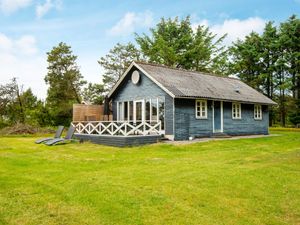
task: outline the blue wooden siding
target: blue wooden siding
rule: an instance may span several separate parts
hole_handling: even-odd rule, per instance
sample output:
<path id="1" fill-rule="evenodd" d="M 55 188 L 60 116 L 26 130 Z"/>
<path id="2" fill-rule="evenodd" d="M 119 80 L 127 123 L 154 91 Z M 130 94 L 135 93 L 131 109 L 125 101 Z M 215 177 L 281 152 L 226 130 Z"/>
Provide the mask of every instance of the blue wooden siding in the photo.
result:
<path id="1" fill-rule="evenodd" d="M 115 92 L 111 98 L 112 98 L 113 119 L 116 120 L 117 118 L 117 101 L 131 101 L 144 99 L 165 98 L 165 135 L 173 135 L 173 98 L 170 96 L 152 81 L 140 71 L 141 78 L 140 76 L 140 82 L 136 85 L 131 82 L 131 76 L 132 72 L 137 69 L 134 66 L 128 73 L 127 77 L 123 81 L 122 83 Z"/>
<path id="2" fill-rule="evenodd" d="M 84 141 L 90 141 L 97 144 L 98 144 L 121 147 L 132 146 L 157 143 L 161 140 L 161 136 L 159 135 L 154 135 L 138 136 L 140 135 L 132 136 L 120 136 L 100 135 L 79 134 L 75 134 L 74 136 L 78 139 Z"/>
<path id="3" fill-rule="evenodd" d="M 232 103 L 230 102 L 225 102 L 223 103 L 224 111 L 224 125 L 223 129 L 225 134 L 226 133 L 231 135 L 235 135 L 258 134 L 268 134 L 268 123 L 269 119 L 268 106 L 262 106 L 262 120 L 255 120 L 254 117 L 254 105 L 252 104 L 241 104 L 241 119 L 232 119 Z"/>
<path id="4" fill-rule="evenodd" d="M 196 119 L 195 114 L 195 99 L 175 99 L 175 128 L 174 136 L 175 140 L 187 140 L 190 136 L 195 137 L 200 137 L 211 136 L 213 133 L 213 120 L 212 101 L 208 99 L 207 104 L 208 110 L 207 119 Z M 259 134 L 268 134 L 268 106 L 262 106 L 262 120 L 254 120 L 254 104 L 241 104 L 241 119 L 232 119 L 232 102 L 223 102 L 223 132 L 227 134 L 234 135 Z"/>
<path id="5" fill-rule="evenodd" d="M 212 101 L 208 100 L 207 105 L 208 112 L 207 113 L 207 119 L 196 119 L 195 112 L 195 99 L 175 99 L 175 129 L 174 140 L 187 140 L 190 136 L 197 137 L 201 137 L 210 136 L 213 130 L 212 123 Z"/>

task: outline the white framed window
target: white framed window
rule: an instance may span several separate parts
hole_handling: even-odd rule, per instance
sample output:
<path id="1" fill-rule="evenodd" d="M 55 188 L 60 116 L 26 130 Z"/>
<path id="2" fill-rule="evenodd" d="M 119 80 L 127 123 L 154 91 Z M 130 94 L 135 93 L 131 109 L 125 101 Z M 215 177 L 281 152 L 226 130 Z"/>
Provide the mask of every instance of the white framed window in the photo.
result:
<path id="1" fill-rule="evenodd" d="M 241 103 L 232 103 L 232 119 L 241 119 Z"/>
<path id="2" fill-rule="evenodd" d="M 254 119 L 257 120 L 262 120 L 262 106 L 260 105 L 254 105 Z"/>
<path id="3" fill-rule="evenodd" d="M 117 121 L 123 121 L 124 120 L 123 107 L 123 102 L 117 102 Z"/>
<path id="4" fill-rule="evenodd" d="M 195 106 L 195 110 L 196 118 L 199 119 L 207 119 L 207 100 L 196 100 Z"/>
<path id="5" fill-rule="evenodd" d="M 117 112 L 117 121 L 127 121 L 144 120 L 152 122 L 158 122 L 160 119 L 162 122 L 162 128 L 164 127 L 165 115 L 165 99 L 161 97 L 161 98 L 157 97 L 159 98 L 144 99 L 132 101 L 118 101 L 116 102 Z"/>

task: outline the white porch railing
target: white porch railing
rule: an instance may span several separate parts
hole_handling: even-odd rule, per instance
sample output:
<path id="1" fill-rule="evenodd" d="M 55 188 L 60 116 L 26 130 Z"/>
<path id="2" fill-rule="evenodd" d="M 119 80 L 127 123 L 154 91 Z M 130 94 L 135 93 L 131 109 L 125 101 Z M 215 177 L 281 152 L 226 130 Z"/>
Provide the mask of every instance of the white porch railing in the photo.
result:
<path id="1" fill-rule="evenodd" d="M 102 135 L 111 135 L 111 136 L 115 135 L 122 136 L 137 135 L 141 135 L 162 134 L 161 125 L 161 121 L 132 121 L 74 121 L 70 124 L 76 128 L 75 133 L 79 134 Z"/>

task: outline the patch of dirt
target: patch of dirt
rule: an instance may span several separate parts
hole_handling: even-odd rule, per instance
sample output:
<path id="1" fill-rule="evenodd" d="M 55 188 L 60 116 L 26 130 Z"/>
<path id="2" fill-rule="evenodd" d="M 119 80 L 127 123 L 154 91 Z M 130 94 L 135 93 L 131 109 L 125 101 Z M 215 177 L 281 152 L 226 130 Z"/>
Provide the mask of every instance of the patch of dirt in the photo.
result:
<path id="1" fill-rule="evenodd" d="M 225 137 L 227 138 L 219 137 L 220 138 L 216 137 L 200 138 L 196 138 L 192 140 L 174 141 L 170 140 L 164 141 L 162 142 L 165 143 L 176 145 L 182 145 L 201 142 L 206 142 L 218 140 L 232 140 L 245 139 L 260 138 L 269 137 L 278 136 L 282 136 L 279 134 L 270 134 L 268 135 L 249 135 L 237 136 Z"/>
<path id="2" fill-rule="evenodd" d="M 22 135 L 29 134 L 46 133 L 52 133 L 56 131 L 50 128 L 43 128 L 30 125 L 26 124 L 21 124 L 19 123 L 9 127 L 6 127 L 0 130 L 0 135 Z"/>

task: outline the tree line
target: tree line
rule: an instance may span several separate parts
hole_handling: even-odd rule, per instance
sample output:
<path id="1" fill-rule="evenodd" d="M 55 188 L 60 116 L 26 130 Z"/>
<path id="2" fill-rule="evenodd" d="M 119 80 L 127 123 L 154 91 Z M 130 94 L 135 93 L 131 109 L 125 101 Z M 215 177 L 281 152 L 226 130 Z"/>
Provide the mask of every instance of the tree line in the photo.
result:
<path id="1" fill-rule="evenodd" d="M 117 43 L 107 54 L 98 60 L 98 64 L 103 67 L 102 82 L 96 83 L 88 83 L 84 80 L 77 63 L 77 56 L 73 54 L 71 46 L 61 42 L 47 53 L 48 71 L 45 77 L 45 81 L 48 86 L 47 97 L 45 101 L 38 100 L 29 88 L 25 92 L 14 77 L 10 83 L 0 86 L 0 127 L 20 122 L 43 126 L 51 126 L 61 124 L 68 125 L 72 117 L 72 104 L 86 101 L 95 104 L 101 104 L 105 96 L 133 60 L 160 64 L 172 67 L 216 74 L 220 76 L 235 76 L 265 95 L 277 102 L 278 106 L 270 108 L 270 126 L 279 124 L 283 126 L 300 124 L 300 20 L 294 15 L 278 25 L 271 22 L 267 22 L 262 33 L 251 32 L 242 40 L 238 39 L 229 46 L 224 46 L 225 33 L 222 37 L 212 33 L 208 27 L 200 25 L 194 29 L 188 16 L 181 20 L 177 18 L 162 19 L 155 27 L 151 28 L 149 34 L 135 34 L 136 44 L 131 43 L 123 44 Z"/>

